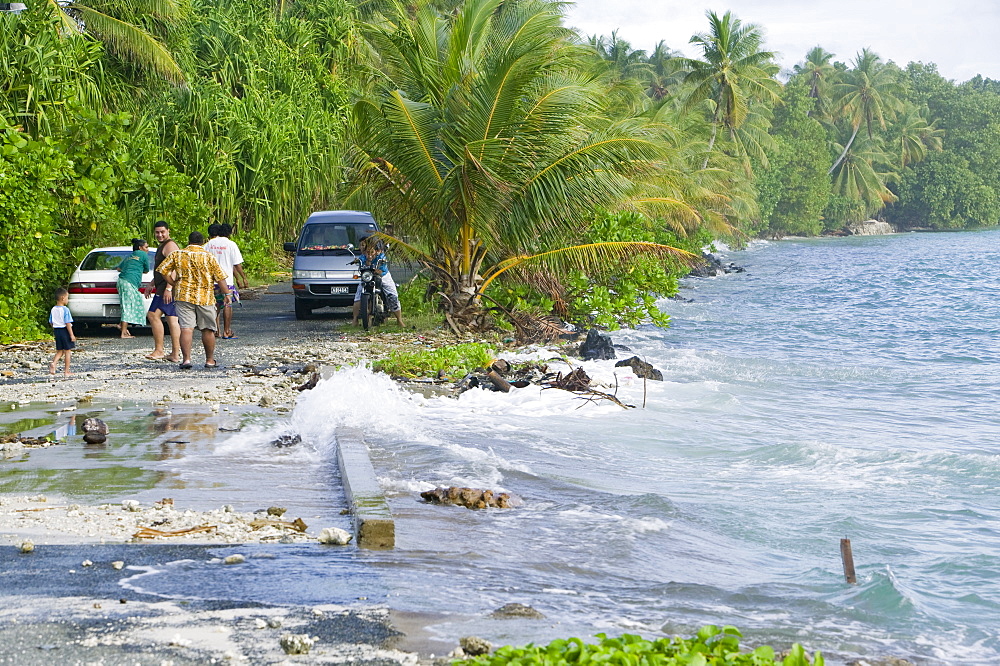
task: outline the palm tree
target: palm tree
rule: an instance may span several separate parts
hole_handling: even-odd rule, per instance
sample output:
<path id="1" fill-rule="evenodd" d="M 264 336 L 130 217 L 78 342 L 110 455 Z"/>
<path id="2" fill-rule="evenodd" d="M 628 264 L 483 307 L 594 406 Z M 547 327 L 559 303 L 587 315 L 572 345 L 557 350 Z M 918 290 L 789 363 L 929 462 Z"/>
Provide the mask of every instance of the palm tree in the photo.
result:
<path id="1" fill-rule="evenodd" d="M 925 105 L 922 109 L 909 102 L 904 102 L 900 116 L 896 126 L 900 133 L 898 142 L 899 154 L 899 167 L 904 168 L 910 164 L 922 161 L 925 157 L 928 150 L 941 151 L 943 146 L 943 140 L 944 130 L 937 128 L 936 121 L 927 121 L 928 110 Z"/>
<path id="2" fill-rule="evenodd" d="M 829 170 L 830 175 L 836 170 L 850 149 L 862 125 L 866 128 L 869 140 L 873 138 L 873 125 L 877 123 L 882 129 L 886 129 L 886 116 L 891 117 L 901 104 L 898 97 L 903 91 L 894 73 L 881 62 L 881 58 L 869 49 L 862 49 L 853 62 L 853 69 L 848 72 L 844 81 L 835 85 L 835 90 L 838 94 L 836 104 L 838 114 L 847 119 L 853 129 L 853 133 L 844 146 L 840 156 Z"/>
<path id="3" fill-rule="evenodd" d="M 113 51 L 144 68 L 148 68 L 167 80 L 176 83 L 183 83 L 185 79 L 184 73 L 166 47 L 155 37 L 139 24 L 144 16 L 168 23 L 178 21 L 184 15 L 183 0 L 109 0 L 105 2 L 98 0 L 85 0 L 81 2 L 57 0 L 35 0 L 49 6 L 54 13 L 61 17 L 64 27 L 68 30 L 89 34 L 102 41 Z"/>
<path id="4" fill-rule="evenodd" d="M 677 249 L 652 243 L 628 242 L 571 245 L 597 208 L 619 208 L 637 198 L 637 183 L 654 173 L 665 157 L 647 122 L 635 119 L 611 120 L 600 111 L 602 86 L 576 72 L 578 52 L 572 45 L 573 35 L 563 27 L 560 6 L 545 0 L 467 0 L 455 13 L 443 18 L 430 6 L 419 7 L 414 17 L 402 6 L 366 27 L 385 78 L 384 90 L 361 99 L 354 107 L 351 121 L 355 160 L 346 205 L 360 205 L 395 223 L 395 242 L 428 267 L 449 321 L 456 327 L 480 322 L 482 296 L 492 282 L 525 265 L 545 265 L 555 271 L 600 265 L 641 253 L 677 259 L 690 256 Z M 697 224 L 698 216 L 685 202 L 669 197 L 645 196 L 643 204 Z"/>
<path id="5" fill-rule="evenodd" d="M 869 138 L 864 134 L 858 140 L 854 140 L 857 136 L 856 132 L 851 137 L 852 143 L 843 147 L 842 158 L 838 163 L 833 173 L 832 192 L 862 204 L 866 215 L 874 214 L 886 204 L 894 201 L 898 198 L 887 188 L 885 183 L 897 175 L 887 170 L 892 158 L 883 148 L 880 137 Z M 879 171 L 879 167 L 885 167 L 884 171 Z"/>
<path id="6" fill-rule="evenodd" d="M 796 75 L 805 78 L 809 86 L 809 96 L 816 101 L 816 109 L 824 115 L 829 104 L 832 86 L 837 79 L 837 71 L 831 62 L 834 55 L 817 45 L 807 53 L 804 63 L 795 65 L 793 69 Z M 808 115 L 813 115 L 811 110 Z"/>
<path id="7" fill-rule="evenodd" d="M 647 92 L 656 102 L 662 100 L 676 90 L 682 82 L 688 71 L 685 67 L 684 61 L 680 53 L 668 47 L 665 41 L 661 40 L 650 55 L 648 59 L 648 63 L 652 70 L 652 74 Z"/>
<path id="8" fill-rule="evenodd" d="M 606 64 L 608 80 L 612 83 L 616 83 L 629 80 L 645 80 L 652 72 L 652 68 L 649 64 L 644 50 L 632 49 L 631 44 L 618 36 L 616 29 L 609 38 L 592 36 L 587 41 Z"/>
<path id="9" fill-rule="evenodd" d="M 773 62 L 774 52 L 762 50 L 763 36 L 759 27 L 753 24 L 744 24 L 729 11 L 720 18 L 715 12 L 709 11 L 710 32 L 693 35 L 690 42 L 699 45 L 703 53 L 703 59 L 687 59 L 686 63 L 691 69 L 684 82 L 693 85 L 684 106 L 687 111 L 709 99 L 712 105 L 711 135 L 702 168 L 707 168 L 709 156 L 716 141 L 718 127 L 721 123 L 733 135 L 747 119 L 752 100 L 775 103 L 779 100 L 780 85 L 773 77 L 779 69 Z"/>

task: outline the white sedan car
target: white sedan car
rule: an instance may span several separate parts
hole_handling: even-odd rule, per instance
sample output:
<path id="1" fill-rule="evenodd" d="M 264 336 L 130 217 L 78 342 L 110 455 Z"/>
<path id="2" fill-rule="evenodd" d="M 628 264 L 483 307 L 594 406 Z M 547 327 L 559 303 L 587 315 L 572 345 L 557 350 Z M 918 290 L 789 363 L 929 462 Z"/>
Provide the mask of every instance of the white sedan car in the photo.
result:
<path id="1" fill-rule="evenodd" d="M 118 264 L 132 252 L 131 246 L 95 248 L 87 254 L 73 273 L 68 287 L 69 293 L 68 306 L 74 318 L 74 322 L 82 326 L 109 323 L 117 324 L 120 320 L 120 303 L 116 285 L 119 274 L 115 269 Z M 143 275 L 144 287 L 151 284 L 153 274 L 151 271 Z M 147 310 L 152 298 L 152 294 L 144 297 Z M 149 250 L 150 266 L 154 259 L 155 251 Z"/>

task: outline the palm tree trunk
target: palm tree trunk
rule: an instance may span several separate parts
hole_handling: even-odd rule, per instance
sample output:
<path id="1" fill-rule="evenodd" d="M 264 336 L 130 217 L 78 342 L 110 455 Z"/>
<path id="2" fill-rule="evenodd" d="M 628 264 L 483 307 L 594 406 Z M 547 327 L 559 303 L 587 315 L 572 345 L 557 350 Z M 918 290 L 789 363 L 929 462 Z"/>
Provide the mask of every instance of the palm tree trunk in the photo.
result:
<path id="1" fill-rule="evenodd" d="M 717 133 L 719 120 L 719 111 L 721 107 L 721 99 L 722 95 L 720 93 L 720 100 L 717 102 L 716 109 L 713 115 L 712 124 L 712 129 L 706 155 L 701 168 L 703 170 L 707 168 L 711 152 L 717 137 Z"/>
<path id="2" fill-rule="evenodd" d="M 828 175 L 832 174 L 834 170 L 838 167 L 845 158 L 859 131 L 861 125 L 858 125 L 855 129 L 849 141 L 840 156 L 828 171 Z"/>

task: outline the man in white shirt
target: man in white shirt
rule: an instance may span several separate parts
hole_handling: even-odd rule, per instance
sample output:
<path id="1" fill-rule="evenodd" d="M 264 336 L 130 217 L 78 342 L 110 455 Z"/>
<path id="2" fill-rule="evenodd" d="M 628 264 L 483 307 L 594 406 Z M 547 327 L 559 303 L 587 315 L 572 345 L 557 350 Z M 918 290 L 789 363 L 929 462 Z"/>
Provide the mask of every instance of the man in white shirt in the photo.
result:
<path id="1" fill-rule="evenodd" d="M 232 226 L 228 224 L 211 224 L 209 228 L 210 240 L 204 246 L 217 260 L 222 269 L 227 273 L 227 284 L 232 295 L 231 303 L 224 303 L 216 293 L 217 305 L 222 324 L 219 328 L 223 332 L 221 337 L 225 339 L 237 338 L 231 329 L 232 319 L 232 303 L 239 300 L 237 286 L 244 289 L 248 287 L 247 277 L 242 268 L 243 258 L 238 245 L 229 238 L 232 231 Z"/>

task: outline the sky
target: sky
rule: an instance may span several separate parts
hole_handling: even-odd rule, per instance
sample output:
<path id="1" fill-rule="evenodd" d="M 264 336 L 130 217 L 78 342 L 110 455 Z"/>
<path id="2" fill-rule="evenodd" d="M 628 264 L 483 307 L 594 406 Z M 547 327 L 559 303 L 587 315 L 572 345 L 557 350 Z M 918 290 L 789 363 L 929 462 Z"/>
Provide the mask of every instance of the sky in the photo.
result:
<path id="1" fill-rule="evenodd" d="M 813 0 L 733 0 L 709 3 L 705 0 L 578 0 L 568 7 L 567 23 L 584 34 L 609 36 L 614 30 L 635 49 L 651 52 L 659 40 L 690 57 L 700 56 L 700 52 L 688 42 L 693 34 L 708 31 L 707 10 L 720 14 L 730 10 L 745 23 L 754 23 L 763 28 L 766 49 L 779 52 L 778 62 L 785 70 L 802 61 L 808 50 L 818 45 L 835 54 L 835 61 L 850 62 L 861 48 L 869 47 L 887 61 L 891 60 L 903 68 L 910 61 L 935 63 L 943 77 L 960 82 L 981 74 L 985 77 L 1000 79 L 1000 2 L 993 0 Z"/>

